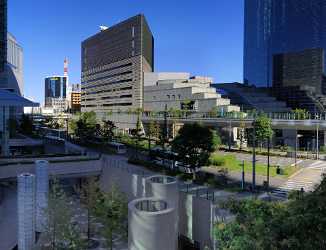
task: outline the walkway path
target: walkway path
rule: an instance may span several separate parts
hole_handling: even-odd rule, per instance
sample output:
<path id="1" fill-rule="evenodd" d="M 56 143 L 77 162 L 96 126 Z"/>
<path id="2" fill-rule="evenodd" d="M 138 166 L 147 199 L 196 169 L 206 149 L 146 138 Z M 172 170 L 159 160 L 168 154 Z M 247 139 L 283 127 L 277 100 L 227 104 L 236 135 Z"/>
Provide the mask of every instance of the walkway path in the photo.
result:
<path id="1" fill-rule="evenodd" d="M 303 187 L 303 190 L 307 192 L 312 191 L 314 190 L 317 185 L 321 182 L 323 173 L 326 173 L 326 162 L 324 161 L 316 161 L 308 166 L 308 167 L 303 168 L 299 171 L 293 175 L 282 185 L 277 189 L 272 192 L 276 196 L 281 196 L 286 197 L 289 192 L 295 190 L 301 190 Z"/>

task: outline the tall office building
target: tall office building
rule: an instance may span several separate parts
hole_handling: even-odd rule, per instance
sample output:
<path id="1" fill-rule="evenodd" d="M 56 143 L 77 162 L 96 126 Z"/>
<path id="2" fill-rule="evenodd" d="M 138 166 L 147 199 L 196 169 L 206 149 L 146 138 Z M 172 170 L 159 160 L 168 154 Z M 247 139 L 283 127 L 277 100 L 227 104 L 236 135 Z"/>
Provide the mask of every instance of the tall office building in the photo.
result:
<path id="1" fill-rule="evenodd" d="M 11 34 L 7 32 L 7 0 L 0 0 L 0 88 L 7 89 L 16 93 L 23 96 L 23 49 L 18 43 L 15 37 Z"/>
<path id="2" fill-rule="evenodd" d="M 20 95 L 23 95 L 24 86 L 23 81 L 23 49 L 18 43 L 15 37 L 9 33 L 7 35 L 7 64 L 6 68 L 7 72 L 7 84 L 8 82 L 7 88 L 11 90 Z"/>
<path id="3" fill-rule="evenodd" d="M 105 113 L 111 110 L 123 110 L 141 108 L 143 107 L 143 72 L 152 72 L 154 67 L 154 40 L 151 32 L 144 15 L 137 15 L 111 27 L 102 27 L 100 32 L 82 42 L 82 98 L 81 100 L 82 112 L 89 111 L 94 111 L 98 113 Z"/>
<path id="4" fill-rule="evenodd" d="M 49 107 L 57 110 L 57 112 L 64 112 L 66 108 L 66 102 L 67 82 L 67 77 L 63 76 L 51 76 L 53 77 L 49 77 L 45 78 L 45 107 Z"/>
<path id="5" fill-rule="evenodd" d="M 277 54 L 302 51 L 307 49 L 318 48 L 326 49 L 326 0 L 245 0 L 245 28 L 244 51 L 244 81 L 257 86 L 271 87 L 273 74 L 273 56 Z M 326 67 L 326 62 L 323 62 L 324 70 Z"/>
<path id="6" fill-rule="evenodd" d="M 0 0 L 0 73 L 4 71 L 5 69 L 6 60 L 7 56 L 7 0 Z"/>
<path id="7" fill-rule="evenodd" d="M 7 0 L 0 0 L 0 88 L 6 88 L 7 86 L 6 68 L 7 56 Z"/>

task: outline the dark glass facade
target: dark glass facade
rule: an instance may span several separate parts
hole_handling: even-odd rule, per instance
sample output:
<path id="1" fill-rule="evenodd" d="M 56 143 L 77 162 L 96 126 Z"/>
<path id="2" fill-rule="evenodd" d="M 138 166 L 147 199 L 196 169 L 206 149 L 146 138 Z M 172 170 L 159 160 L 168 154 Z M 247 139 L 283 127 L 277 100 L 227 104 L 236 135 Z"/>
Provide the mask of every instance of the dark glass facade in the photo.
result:
<path id="1" fill-rule="evenodd" d="M 245 28 L 244 51 L 244 81 L 257 86 L 268 87 L 272 87 L 273 69 L 273 56 L 277 54 L 302 51 L 307 49 L 320 48 L 326 49 L 326 0 L 245 0 Z M 324 70 L 326 66 L 324 61 Z"/>
<path id="2" fill-rule="evenodd" d="M 66 98 L 67 78 L 68 77 L 62 77 L 57 76 L 53 77 L 49 77 L 45 79 L 45 102 L 46 106 L 52 105 L 51 104 L 51 98 Z"/>
<path id="3" fill-rule="evenodd" d="M 4 73 L 7 60 L 7 0 L 0 0 L 0 74 L 3 73 Z"/>

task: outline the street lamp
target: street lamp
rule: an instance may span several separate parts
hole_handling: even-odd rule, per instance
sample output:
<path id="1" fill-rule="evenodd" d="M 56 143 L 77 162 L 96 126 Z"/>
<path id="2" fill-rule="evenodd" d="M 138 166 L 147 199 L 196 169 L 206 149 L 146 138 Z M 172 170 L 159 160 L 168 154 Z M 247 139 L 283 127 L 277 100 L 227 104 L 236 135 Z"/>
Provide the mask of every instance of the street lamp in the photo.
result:
<path id="1" fill-rule="evenodd" d="M 303 136 L 301 134 L 297 134 L 297 132 L 296 132 L 295 147 L 295 162 L 294 166 L 296 167 L 297 165 L 297 158 L 298 144 L 298 138 L 300 138 Z"/>

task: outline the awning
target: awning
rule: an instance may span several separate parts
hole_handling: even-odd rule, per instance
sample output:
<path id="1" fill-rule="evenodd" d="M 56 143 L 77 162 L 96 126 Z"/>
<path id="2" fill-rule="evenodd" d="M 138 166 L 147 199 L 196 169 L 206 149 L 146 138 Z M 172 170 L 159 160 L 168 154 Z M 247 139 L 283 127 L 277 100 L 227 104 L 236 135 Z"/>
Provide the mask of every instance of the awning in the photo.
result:
<path id="1" fill-rule="evenodd" d="M 5 106 L 24 107 L 38 107 L 40 103 L 36 103 L 29 100 L 23 97 L 22 97 L 15 93 L 8 91 L 9 90 L 0 89 L 0 106 Z"/>

